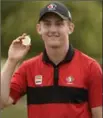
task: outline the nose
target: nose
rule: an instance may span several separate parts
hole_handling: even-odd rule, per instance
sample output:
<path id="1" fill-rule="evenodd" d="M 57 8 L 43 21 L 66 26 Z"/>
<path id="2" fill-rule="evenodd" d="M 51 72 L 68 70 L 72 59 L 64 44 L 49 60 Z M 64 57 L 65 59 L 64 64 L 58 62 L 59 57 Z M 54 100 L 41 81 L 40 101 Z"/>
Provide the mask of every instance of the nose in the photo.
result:
<path id="1" fill-rule="evenodd" d="M 55 25 L 51 25 L 50 29 L 48 30 L 51 32 L 57 32 L 57 29 Z"/>

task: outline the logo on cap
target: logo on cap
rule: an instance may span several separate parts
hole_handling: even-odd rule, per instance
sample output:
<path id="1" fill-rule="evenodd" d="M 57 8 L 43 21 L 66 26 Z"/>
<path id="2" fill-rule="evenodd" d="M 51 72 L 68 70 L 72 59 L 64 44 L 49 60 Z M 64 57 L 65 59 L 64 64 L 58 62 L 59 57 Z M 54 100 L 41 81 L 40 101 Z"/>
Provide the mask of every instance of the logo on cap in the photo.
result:
<path id="1" fill-rule="evenodd" d="M 57 8 L 56 4 L 50 4 L 47 6 L 48 10 L 56 10 L 56 6 Z"/>

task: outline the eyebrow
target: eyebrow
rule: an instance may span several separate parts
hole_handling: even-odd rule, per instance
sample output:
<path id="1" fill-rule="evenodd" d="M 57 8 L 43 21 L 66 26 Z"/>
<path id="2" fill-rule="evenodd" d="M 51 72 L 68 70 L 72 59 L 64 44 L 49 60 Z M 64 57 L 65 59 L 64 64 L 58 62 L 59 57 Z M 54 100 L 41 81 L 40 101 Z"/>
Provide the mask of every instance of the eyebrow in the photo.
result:
<path id="1" fill-rule="evenodd" d="M 43 22 L 49 22 L 51 21 L 47 19 L 43 19 Z"/>

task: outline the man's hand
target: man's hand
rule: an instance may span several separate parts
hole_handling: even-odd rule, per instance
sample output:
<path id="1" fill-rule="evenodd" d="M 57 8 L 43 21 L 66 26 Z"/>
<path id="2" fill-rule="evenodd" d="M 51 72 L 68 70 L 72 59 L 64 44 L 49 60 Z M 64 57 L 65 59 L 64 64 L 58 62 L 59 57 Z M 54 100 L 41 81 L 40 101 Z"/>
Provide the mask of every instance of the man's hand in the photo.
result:
<path id="1" fill-rule="evenodd" d="M 8 106 L 12 104 L 13 103 L 13 99 L 9 96 L 10 94 L 10 83 L 12 76 L 13 73 L 18 62 L 19 61 L 25 56 L 30 48 L 31 43 L 30 45 L 28 42 L 28 45 L 24 45 L 22 40 L 25 39 L 26 34 L 23 34 L 23 35 L 19 37 L 15 40 L 14 40 L 10 46 L 8 53 L 8 58 L 2 70 L 1 75 L 1 98 L 0 102 L 1 102 L 0 106 L 1 104 L 0 108 L 3 108 Z"/>
<path id="2" fill-rule="evenodd" d="M 26 38 L 24 37 L 28 35 L 24 34 L 23 35 L 14 40 L 13 41 L 11 45 L 10 46 L 8 53 L 8 59 L 11 60 L 15 61 L 16 62 L 20 61 L 27 53 L 29 51 L 30 47 L 31 44 L 27 45 L 23 45 L 22 41 Z"/>
<path id="3" fill-rule="evenodd" d="M 92 118 L 102 118 L 102 106 L 97 106 L 99 107 L 95 107 L 91 109 L 92 114 Z"/>

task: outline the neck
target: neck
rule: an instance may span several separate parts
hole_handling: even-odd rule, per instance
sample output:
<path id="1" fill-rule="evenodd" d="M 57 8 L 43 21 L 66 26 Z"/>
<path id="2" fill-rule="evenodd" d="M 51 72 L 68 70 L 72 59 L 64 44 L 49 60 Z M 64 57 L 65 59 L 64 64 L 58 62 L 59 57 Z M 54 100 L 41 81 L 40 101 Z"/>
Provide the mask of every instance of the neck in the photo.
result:
<path id="1" fill-rule="evenodd" d="M 60 48 L 46 48 L 47 54 L 50 60 L 56 65 L 57 65 L 62 61 L 63 61 L 68 51 L 69 47 L 69 45 L 66 49 L 66 47 Z"/>

